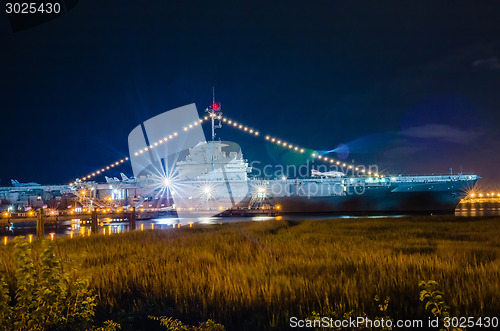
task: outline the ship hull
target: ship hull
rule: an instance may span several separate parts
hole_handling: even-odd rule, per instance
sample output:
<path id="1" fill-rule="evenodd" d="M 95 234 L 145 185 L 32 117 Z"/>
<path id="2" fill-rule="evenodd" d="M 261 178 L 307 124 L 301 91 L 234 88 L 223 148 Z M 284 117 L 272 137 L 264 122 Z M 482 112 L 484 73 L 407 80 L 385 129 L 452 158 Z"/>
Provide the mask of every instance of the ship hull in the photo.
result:
<path id="1" fill-rule="evenodd" d="M 404 185 L 395 185 L 372 187 L 368 187 L 361 193 L 357 193 L 353 190 L 348 190 L 342 195 L 319 196 L 290 194 L 283 196 L 275 196 L 269 199 L 269 203 L 279 207 L 280 213 L 322 213 L 367 214 L 422 213 L 453 213 L 458 204 L 466 195 L 468 190 L 475 185 L 476 180 L 461 181 L 438 183 L 411 183 Z"/>
<path id="2" fill-rule="evenodd" d="M 357 192 L 355 187 L 351 187 L 341 194 L 324 195 L 326 191 L 335 192 L 327 189 L 332 184 L 326 181 L 314 185 L 321 185 L 319 190 L 320 194 L 307 194 L 310 190 L 298 190 L 295 183 L 287 184 L 286 194 L 270 196 L 266 202 L 278 209 L 282 213 L 286 214 L 295 213 L 333 213 L 350 215 L 367 214 L 377 214 L 418 213 L 422 214 L 431 213 L 453 213 L 460 200 L 466 196 L 469 189 L 475 185 L 476 180 L 418 183 L 412 182 L 403 184 L 368 186 L 364 188 L 362 192 Z M 239 210 L 252 207 L 248 199 L 244 199 L 234 209 Z"/>
<path id="3" fill-rule="evenodd" d="M 449 192 L 393 192 L 388 191 L 369 194 L 365 194 L 361 196 L 314 197 L 284 197 L 276 199 L 283 213 L 310 213 L 314 212 L 323 213 L 338 213 L 355 214 L 378 213 L 439 213 L 453 212 L 460 201 L 461 198 L 452 196 Z"/>

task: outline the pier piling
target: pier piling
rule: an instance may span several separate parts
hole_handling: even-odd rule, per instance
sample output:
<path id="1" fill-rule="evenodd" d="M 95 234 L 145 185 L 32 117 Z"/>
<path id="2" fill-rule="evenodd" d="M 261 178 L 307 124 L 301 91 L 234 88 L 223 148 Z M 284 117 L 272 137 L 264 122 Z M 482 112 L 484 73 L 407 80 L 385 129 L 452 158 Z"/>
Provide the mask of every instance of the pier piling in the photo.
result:
<path id="1" fill-rule="evenodd" d="M 94 209 L 91 214 L 91 230 L 92 234 L 97 234 L 98 222 L 97 213 L 98 212 Z"/>
<path id="2" fill-rule="evenodd" d="M 36 235 L 37 239 L 43 239 L 44 237 L 44 219 L 43 210 L 41 207 L 38 211 L 37 218 L 37 222 Z"/>
<path id="3" fill-rule="evenodd" d="M 129 226 L 130 230 L 135 230 L 136 228 L 136 211 L 134 207 L 132 207 L 130 211 L 129 218 Z"/>

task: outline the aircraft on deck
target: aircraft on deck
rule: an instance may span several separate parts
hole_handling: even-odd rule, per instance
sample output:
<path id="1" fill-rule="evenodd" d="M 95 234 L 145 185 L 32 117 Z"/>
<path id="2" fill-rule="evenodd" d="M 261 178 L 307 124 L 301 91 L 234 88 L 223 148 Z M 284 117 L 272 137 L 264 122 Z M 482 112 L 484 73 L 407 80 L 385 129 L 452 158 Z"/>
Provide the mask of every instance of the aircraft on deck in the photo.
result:
<path id="1" fill-rule="evenodd" d="M 132 178 L 127 177 L 124 173 L 120 173 L 121 179 L 122 177 L 122 182 L 127 183 L 136 183 L 135 178 L 131 177 Z"/>
<path id="2" fill-rule="evenodd" d="M 29 187 L 36 186 L 40 186 L 42 185 L 37 183 L 31 182 L 25 183 L 21 183 L 17 180 L 11 179 L 11 182 L 14 187 Z"/>
<path id="3" fill-rule="evenodd" d="M 312 170 L 311 172 L 311 176 L 314 177 L 336 178 L 340 177 L 344 177 L 346 175 L 342 172 L 334 171 L 324 172 L 320 172 L 316 170 Z"/>
<path id="4" fill-rule="evenodd" d="M 105 176 L 106 183 L 111 183 L 120 182 L 120 181 L 117 177 L 113 177 L 113 178 Z"/>
<path id="5" fill-rule="evenodd" d="M 119 183 L 117 182 L 126 183 L 135 183 L 135 179 L 133 177 L 131 178 L 127 177 L 124 173 L 120 173 L 122 180 L 118 179 L 117 177 L 113 177 L 113 178 L 105 176 L 106 183 Z"/>

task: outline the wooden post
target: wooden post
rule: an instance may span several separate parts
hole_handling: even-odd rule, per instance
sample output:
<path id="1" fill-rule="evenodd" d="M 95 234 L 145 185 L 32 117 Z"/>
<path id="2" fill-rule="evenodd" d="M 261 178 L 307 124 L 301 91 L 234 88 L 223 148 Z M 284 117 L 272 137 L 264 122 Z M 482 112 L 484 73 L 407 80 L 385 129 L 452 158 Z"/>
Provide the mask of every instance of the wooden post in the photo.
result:
<path id="1" fill-rule="evenodd" d="M 43 208 L 40 208 L 38 211 L 37 218 L 37 222 L 36 235 L 37 239 L 43 239 L 44 237 L 44 221 Z"/>
<path id="2" fill-rule="evenodd" d="M 131 207 L 130 213 L 129 216 L 129 226 L 130 230 L 135 230 L 136 228 L 136 211 L 134 207 Z"/>
<path id="3" fill-rule="evenodd" d="M 97 234 L 98 228 L 98 224 L 97 211 L 94 209 L 91 214 L 91 230 L 92 234 Z"/>

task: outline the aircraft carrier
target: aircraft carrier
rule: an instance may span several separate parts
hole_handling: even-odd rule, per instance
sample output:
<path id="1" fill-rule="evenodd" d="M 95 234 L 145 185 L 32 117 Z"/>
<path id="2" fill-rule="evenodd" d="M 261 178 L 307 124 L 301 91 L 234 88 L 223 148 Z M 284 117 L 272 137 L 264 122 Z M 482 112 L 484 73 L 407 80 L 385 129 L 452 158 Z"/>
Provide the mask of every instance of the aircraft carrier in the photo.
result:
<path id="1" fill-rule="evenodd" d="M 331 213 L 354 214 L 395 213 L 452 213 L 458 204 L 473 187 L 479 178 L 476 174 L 418 175 L 396 175 L 375 173 L 350 165 L 340 164 L 314 151 L 311 155 L 314 159 L 335 167 L 335 171 L 318 171 L 317 164 L 309 169 L 309 176 L 290 178 L 282 175 L 262 178 L 252 175 L 252 168 L 244 157 L 238 144 L 215 139 L 215 130 L 225 124 L 258 138 L 259 132 L 222 116 L 220 105 L 214 102 L 206 111 L 206 117 L 200 118 L 194 104 L 174 109 L 159 115 L 136 127 L 129 136 L 129 156 L 135 177 L 129 178 L 122 174 L 122 180 L 106 177 L 106 183 L 98 183 L 95 178 L 109 169 L 128 161 L 128 157 L 76 180 L 69 185 L 51 186 L 41 186 L 35 183 L 23 184 L 13 180 L 14 187 L 0 187 L 1 209 L 11 212 L 28 211 L 32 208 L 52 208 L 66 209 L 77 212 L 95 208 L 125 210 L 131 207 L 145 209 L 164 210 L 182 217 L 194 217 L 224 215 L 253 215 L 257 213 Z M 311 151 L 269 136 L 264 136 L 267 142 L 277 144 L 290 151 L 305 155 Z M 211 123 L 212 139 L 207 142 L 201 127 L 202 122 Z M 168 134 L 164 132 L 178 128 L 184 128 Z"/>

